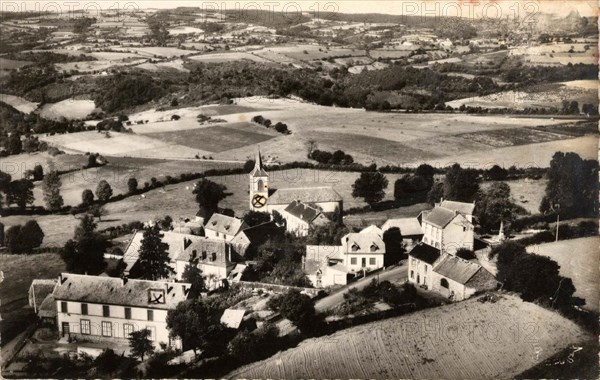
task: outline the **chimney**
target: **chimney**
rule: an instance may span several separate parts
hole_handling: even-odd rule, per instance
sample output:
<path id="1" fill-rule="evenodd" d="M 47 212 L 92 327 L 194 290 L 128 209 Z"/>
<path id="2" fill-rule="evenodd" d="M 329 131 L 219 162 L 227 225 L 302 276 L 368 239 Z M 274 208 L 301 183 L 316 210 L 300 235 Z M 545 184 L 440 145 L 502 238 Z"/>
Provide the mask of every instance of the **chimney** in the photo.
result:
<path id="1" fill-rule="evenodd" d="M 182 289 L 185 296 L 187 296 L 189 292 L 190 289 L 188 288 L 184 285 L 182 285 Z"/>
<path id="2" fill-rule="evenodd" d="M 185 238 L 184 239 L 184 250 L 188 248 L 191 244 L 192 243 L 191 239 Z"/>
<path id="3" fill-rule="evenodd" d="M 60 283 L 61 285 L 65 283 L 64 282 L 68 279 L 67 278 L 66 276 L 63 276 L 62 272 L 59 277 L 60 279 Z"/>
<path id="4" fill-rule="evenodd" d="M 129 279 L 125 276 L 123 276 L 122 279 L 122 283 L 123 285 L 127 284 L 128 280 Z"/>
<path id="5" fill-rule="evenodd" d="M 169 286 L 167 283 L 167 294 L 168 294 L 173 290 L 173 286 Z"/>

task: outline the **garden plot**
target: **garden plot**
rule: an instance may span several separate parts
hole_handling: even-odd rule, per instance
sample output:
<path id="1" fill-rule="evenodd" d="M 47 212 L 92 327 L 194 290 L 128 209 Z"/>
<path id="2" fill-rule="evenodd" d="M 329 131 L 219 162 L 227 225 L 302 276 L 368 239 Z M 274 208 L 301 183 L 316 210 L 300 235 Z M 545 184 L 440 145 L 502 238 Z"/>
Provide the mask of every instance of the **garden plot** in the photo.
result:
<path id="1" fill-rule="evenodd" d="M 177 57 L 186 56 L 199 53 L 198 51 L 192 50 L 185 50 L 173 47 L 129 47 L 127 48 L 115 48 L 115 50 L 120 50 L 131 51 L 145 57 L 159 57 L 170 58 Z"/>
<path id="2" fill-rule="evenodd" d="M 195 61 L 209 63 L 220 63 L 227 62 L 244 60 L 248 60 L 256 62 L 268 62 L 268 60 L 264 58 L 258 56 L 254 54 L 243 52 L 228 52 L 224 53 L 214 53 L 198 55 L 188 57 L 190 60 Z"/>
<path id="3" fill-rule="evenodd" d="M 299 346 L 279 353 L 269 359 L 251 364 L 225 376 L 227 378 L 413 378 L 484 379 L 511 378 L 557 353 L 569 344 L 582 342 L 589 337 L 576 324 L 554 312 L 520 300 L 517 296 L 502 294 L 496 303 L 482 303 L 475 299 L 426 310 L 412 314 L 347 329 L 332 335 L 303 341 Z M 536 326 L 533 330 L 527 326 Z"/>
<path id="4" fill-rule="evenodd" d="M 598 266 L 600 259 L 600 251 L 598 248 L 600 244 L 600 238 L 596 237 L 583 238 L 536 245 L 527 247 L 528 252 L 549 257 L 560 265 L 560 274 L 572 279 L 576 289 L 575 296 L 586 299 L 586 308 L 597 311 L 599 310 L 600 295 L 598 292 L 600 281 L 600 272 Z"/>
<path id="5" fill-rule="evenodd" d="M 57 120 L 63 117 L 67 119 L 67 120 L 82 119 L 95 111 L 100 111 L 95 105 L 94 101 L 90 100 L 83 100 L 67 99 L 56 103 L 48 103 L 41 107 L 40 114 L 43 118 Z"/>
<path id="6" fill-rule="evenodd" d="M 0 94 L 0 101 L 5 103 L 11 106 L 19 111 L 27 114 L 32 112 L 37 109 L 39 103 L 31 102 L 23 98 L 17 96 L 6 94 Z"/>

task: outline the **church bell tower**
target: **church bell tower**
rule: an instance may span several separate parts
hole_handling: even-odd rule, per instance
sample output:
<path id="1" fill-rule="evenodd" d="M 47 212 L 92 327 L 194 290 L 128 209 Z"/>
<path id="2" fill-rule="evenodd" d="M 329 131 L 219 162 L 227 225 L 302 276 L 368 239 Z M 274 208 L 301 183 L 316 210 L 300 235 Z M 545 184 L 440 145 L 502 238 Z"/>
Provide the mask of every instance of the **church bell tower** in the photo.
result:
<path id="1" fill-rule="evenodd" d="M 269 178 L 268 174 L 264 169 L 260 152 L 260 148 L 258 148 L 254 168 L 249 175 L 249 202 L 250 210 L 256 211 L 267 212 L 267 203 L 269 195 Z"/>

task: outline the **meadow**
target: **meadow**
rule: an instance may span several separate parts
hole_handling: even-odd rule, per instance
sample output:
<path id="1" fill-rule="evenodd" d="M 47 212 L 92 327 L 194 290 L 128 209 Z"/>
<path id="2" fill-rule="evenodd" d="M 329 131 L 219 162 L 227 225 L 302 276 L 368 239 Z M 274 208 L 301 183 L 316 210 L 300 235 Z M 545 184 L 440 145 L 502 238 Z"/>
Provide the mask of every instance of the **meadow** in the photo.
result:
<path id="1" fill-rule="evenodd" d="M 268 359 L 245 366 L 224 377 L 228 378 L 437 378 L 460 379 L 511 378 L 558 352 L 569 344 L 582 342 L 588 337 L 577 325 L 554 312 L 520 300 L 516 295 L 501 294 L 495 303 L 483 303 L 473 299 L 430 309 L 399 317 L 346 329 L 328 336 L 305 340 L 296 347 L 279 353 Z"/>
<path id="2" fill-rule="evenodd" d="M 32 112 L 38 108 L 38 103 L 31 102 L 23 98 L 17 96 L 6 94 L 0 94 L 0 101 L 1 101 L 11 106 L 19 111 L 27 114 Z"/>
<path id="3" fill-rule="evenodd" d="M 575 295 L 586 300 L 586 305 L 585 307 L 595 311 L 599 311 L 600 295 L 598 292 L 600 277 L 600 271 L 597 264 L 600 260 L 600 252 L 598 249 L 600 242 L 600 238 L 596 237 L 589 237 L 542 244 L 527 247 L 528 252 L 549 257 L 560 265 L 560 274 L 572 279 L 576 289 Z"/>
<path id="4" fill-rule="evenodd" d="M 57 120 L 63 117 L 68 120 L 83 119 L 94 111 L 99 111 L 92 100 L 85 100 L 68 99 L 55 103 L 47 103 L 42 106 L 40 112 L 40 116 L 47 119 Z"/>

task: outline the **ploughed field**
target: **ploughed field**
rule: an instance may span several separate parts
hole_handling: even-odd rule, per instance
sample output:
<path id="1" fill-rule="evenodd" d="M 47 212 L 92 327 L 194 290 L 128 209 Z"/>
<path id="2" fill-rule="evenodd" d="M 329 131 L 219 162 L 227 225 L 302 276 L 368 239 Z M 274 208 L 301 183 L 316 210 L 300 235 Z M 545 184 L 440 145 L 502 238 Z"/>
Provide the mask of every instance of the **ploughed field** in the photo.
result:
<path id="1" fill-rule="evenodd" d="M 475 299 L 426 310 L 412 314 L 347 329 L 332 335 L 304 341 L 297 347 L 281 352 L 270 358 L 241 368 L 224 377 L 229 378 L 432 378 L 458 379 L 511 378 L 558 352 L 570 344 L 583 341 L 587 336 L 577 325 L 556 313 L 522 301 L 515 295 L 501 294 L 499 301 L 482 303 Z"/>

